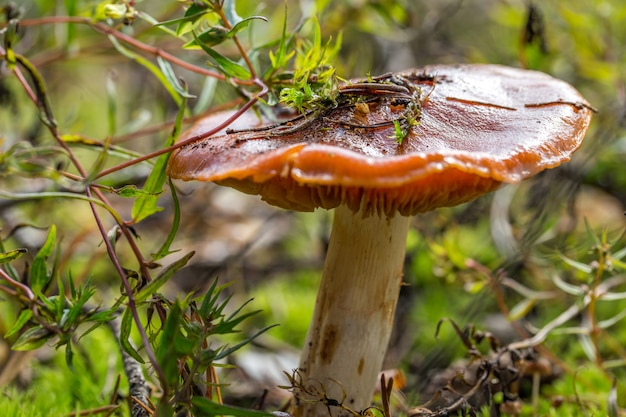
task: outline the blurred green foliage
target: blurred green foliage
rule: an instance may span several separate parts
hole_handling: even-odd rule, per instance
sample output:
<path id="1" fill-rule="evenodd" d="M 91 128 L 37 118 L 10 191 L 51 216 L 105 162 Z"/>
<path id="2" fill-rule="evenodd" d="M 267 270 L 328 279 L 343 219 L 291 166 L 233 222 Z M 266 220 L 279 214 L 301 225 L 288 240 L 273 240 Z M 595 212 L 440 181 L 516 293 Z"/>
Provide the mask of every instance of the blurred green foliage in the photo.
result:
<path id="1" fill-rule="evenodd" d="M 146 270 L 156 270 L 154 285 L 138 301 L 151 301 L 140 310 L 145 323 L 148 308 L 163 302 L 160 316 L 149 329 L 169 385 L 175 387 L 177 366 L 190 365 L 203 337 L 186 338 L 199 328 L 190 319 L 197 310 L 190 298 L 173 302 L 167 295 L 181 290 L 167 281 L 190 260 L 185 253 L 165 255 L 180 248 L 195 248 L 200 268 L 210 263 L 219 251 L 205 241 L 222 237 L 217 226 L 201 234 L 197 222 L 233 220 L 211 206 L 212 190 L 202 205 L 182 197 L 180 227 L 171 220 L 180 211 L 163 173 L 166 157 L 132 165 L 97 179 L 102 171 L 169 145 L 190 119 L 225 103 L 240 104 L 255 94 L 252 70 L 272 81 L 266 101 L 272 105 L 281 98 L 281 89 L 294 79 L 302 81 L 282 94 L 283 100 L 303 109 L 317 101 L 307 77 L 322 74 L 322 89 L 336 76 L 348 79 L 433 63 L 488 62 L 540 70 L 573 84 L 598 111 L 581 151 L 563 168 L 469 204 L 419 216 L 409 237 L 404 289 L 390 364 L 408 373 L 407 394 L 413 406 L 429 400 L 422 393 L 432 376 L 468 352 L 451 327 L 444 326 L 435 338 L 439 320 L 448 317 L 463 325 L 473 322 L 479 327 L 495 317 L 506 328 L 496 336 L 505 341 L 511 331 L 506 315 L 512 311 L 524 328 L 539 329 L 583 301 L 585 291 L 614 283 L 563 326 L 551 331 L 540 352 L 559 366 L 558 379 L 542 384 L 538 403 L 524 393 L 521 415 L 610 415 L 613 405 L 624 415 L 626 388 L 626 334 L 622 312 L 626 311 L 622 237 L 626 187 L 626 81 L 626 5 L 621 1 L 462 1 L 356 0 L 292 2 L 242 0 L 225 3 L 230 29 L 218 14 L 206 13 L 206 2 L 147 1 L 139 2 L 68 0 L 64 2 L 30 0 L 11 9 L 5 5 L 2 27 L 4 64 L 0 86 L 0 216 L 4 272 L 18 284 L 26 275 L 46 324 L 64 331 L 39 338 L 46 325 L 31 326 L 22 292 L 0 279 L 5 295 L 0 307 L 0 332 L 11 344 L 21 340 L 23 348 L 51 342 L 75 347 L 71 354 L 54 357 L 52 369 L 43 357 L 31 360 L 34 375 L 25 389 L 1 388 L 0 415 L 58 415 L 108 404 L 113 393 L 110 379 L 122 372 L 118 358 L 113 366 L 99 358 L 117 357 L 115 342 L 100 329 L 79 340 L 72 338 L 80 325 L 106 322 L 115 309 L 126 305 L 115 266 L 104 249 L 108 239 L 132 286 L 144 285 Z M 328 230 L 325 215 L 302 215 L 280 244 L 269 244 L 262 256 L 276 259 L 274 263 L 257 262 L 251 249 L 231 254 L 216 268 L 223 277 L 243 280 L 233 286 L 233 304 L 242 304 L 253 294 L 253 308 L 265 311 L 242 323 L 246 340 L 271 323 L 284 323 L 269 334 L 298 347 L 304 340 L 316 287 L 315 279 Z M 16 63 L 9 50 L 27 58 L 42 78 L 60 137 L 86 171 L 86 182 L 67 152 L 54 142 L 44 104 L 30 102 L 26 89 L 10 71 Z M 82 192 L 95 181 L 109 202 L 93 210 L 105 219 L 106 238 L 102 236 Z M 169 53 L 194 66 L 226 75 L 230 81 L 213 78 L 126 42 L 122 35 Z M 161 325 L 181 342 L 170 351 L 157 343 Z M 504 276 L 526 288 L 499 287 Z M 24 10 L 19 26 L 11 26 L 16 7 Z M 102 309 L 86 314 L 80 307 L 88 301 Z M 53 21 L 62 16 L 85 18 L 86 22 Z M 207 271 L 189 279 L 201 287 Z M 116 28 L 121 37 L 103 33 L 101 27 Z M 249 210 L 258 218 L 268 217 L 266 209 Z M 8 357 L 6 342 L 0 350 L 0 364 Z M 74 373 L 62 365 L 73 356 Z M 257 265 L 263 276 L 251 280 Z M 124 232 L 142 237 L 119 239 Z"/>

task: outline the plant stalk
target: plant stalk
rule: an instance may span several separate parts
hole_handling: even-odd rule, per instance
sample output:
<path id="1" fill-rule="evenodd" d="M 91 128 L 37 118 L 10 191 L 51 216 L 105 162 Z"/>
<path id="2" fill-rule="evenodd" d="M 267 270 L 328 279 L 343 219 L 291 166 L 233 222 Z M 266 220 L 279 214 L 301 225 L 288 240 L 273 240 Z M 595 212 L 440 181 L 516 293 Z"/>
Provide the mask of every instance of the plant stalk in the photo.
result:
<path id="1" fill-rule="evenodd" d="M 350 410 L 358 412 L 365 410 L 370 404 L 391 333 L 396 305 L 402 280 L 409 221 L 408 217 L 397 215 L 392 218 L 375 214 L 365 218 L 361 212 L 354 213 L 347 207 L 341 206 L 336 209 L 331 238 L 312 322 L 302 355 L 299 371 L 302 385 L 296 388 L 296 417 L 328 417 L 329 411 L 333 417 L 350 415 Z"/>

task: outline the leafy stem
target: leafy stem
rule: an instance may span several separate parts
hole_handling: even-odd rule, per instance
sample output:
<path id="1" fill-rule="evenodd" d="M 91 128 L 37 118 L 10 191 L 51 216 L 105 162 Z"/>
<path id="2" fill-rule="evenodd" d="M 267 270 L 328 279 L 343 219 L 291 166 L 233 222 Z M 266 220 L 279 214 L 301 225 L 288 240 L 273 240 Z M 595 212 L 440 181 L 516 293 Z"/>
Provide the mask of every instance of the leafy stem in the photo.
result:
<path id="1" fill-rule="evenodd" d="M 218 72 L 194 65 L 175 56 L 160 48 L 149 45 L 104 24 L 87 18 L 72 16 L 55 16 L 53 17 L 45 17 L 33 19 L 27 19 L 20 21 L 20 26 L 26 27 L 29 26 L 35 26 L 45 24 L 59 24 L 74 23 L 87 25 L 101 33 L 112 36 L 144 52 L 164 59 L 180 67 L 192 72 L 215 78 L 222 81 L 226 80 L 226 76 Z M 245 86 L 251 86 L 255 83 L 249 80 L 232 79 L 235 84 Z"/>
<path id="2" fill-rule="evenodd" d="M 145 347 L 146 353 L 161 380 L 165 381 L 162 371 L 159 367 L 140 319 L 137 310 L 133 297 L 132 289 L 128 280 L 126 273 L 121 265 L 112 243 L 107 235 L 107 231 L 96 209 L 96 204 L 93 200 L 93 193 L 111 213 L 115 212 L 106 198 L 98 188 L 86 187 L 85 192 L 93 217 L 104 243 L 109 257 L 115 269 L 119 275 L 128 297 L 128 305 Z M 16 54 L 16 62 L 26 69 L 32 80 L 37 94 L 29 94 L 30 98 L 39 109 L 42 115 L 41 119 L 60 147 L 64 149 L 78 172 L 83 178 L 87 178 L 87 172 L 72 151 L 63 140 L 54 120 L 54 116 L 48 102 L 45 86 L 43 79 L 36 69 L 23 57 Z M 150 281 L 150 274 L 145 261 L 128 227 L 118 216 L 114 215 L 116 221 L 131 247 L 135 256 L 139 262 L 142 274 L 146 280 Z M 6 56 L 6 51 L 0 51 L 1 55 Z M 37 311 L 33 309 L 33 314 L 37 317 Z M 20 81 L 25 80 L 21 76 Z M 45 327 L 50 327 L 44 324 Z"/>
<path id="3" fill-rule="evenodd" d="M 250 72 L 252 79 L 258 79 L 257 75 L 253 65 L 246 50 L 241 43 L 236 33 L 232 37 L 232 38 L 242 58 L 245 62 Z M 226 28 L 230 31 L 233 29 L 233 26 L 226 15 L 223 7 L 216 7 L 215 11 L 218 13 L 222 22 Z M 234 10 L 234 2 L 230 4 Z"/>
<path id="4" fill-rule="evenodd" d="M 100 178 L 123 169 L 151 159 L 164 154 L 168 153 L 192 143 L 210 136 L 229 126 L 263 97 L 268 93 L 269 89 L 265 83 L 261 80 L 255 78 L 254 82 L 262 89 L 231 116 L 218 126 L 199 135 L 193 136 L 178 142 L 168 147 L 154 151 L 145 155 L 125 162 L 107 169 L 101 171 L 96 177 L 96 179 Z"/>

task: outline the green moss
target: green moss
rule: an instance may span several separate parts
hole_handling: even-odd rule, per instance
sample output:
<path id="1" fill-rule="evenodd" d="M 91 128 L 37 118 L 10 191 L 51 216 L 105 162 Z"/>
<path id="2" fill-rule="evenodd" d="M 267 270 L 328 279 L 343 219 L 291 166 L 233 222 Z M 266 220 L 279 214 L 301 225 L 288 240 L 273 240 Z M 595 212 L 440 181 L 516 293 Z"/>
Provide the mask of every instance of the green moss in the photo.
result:
<path id="1" fill-rule="evenodd" d="M 74 411 L 86 410 L 107 405 L 113 393 L 116 377 L 121 376 L 121 389 L 125 390 L 127 386 L 118 358 L 118 348 L 107 328 L 100 328 L 89 334 L 86 338 L 81 340 L 81 349 L 75 348 L 76 351 L 82 350 L 82 354 L 76 353 L 74 359 L 74 370 L 69 369 L 65 362 L 64 349 L 53 351 L 50 361 L 44 362 L 32 359 L 30 363 L 32 378 L 26 389 L 20 389 L 15 384 L 0 388 L 0 415 L 8 417 L 35 417 L 62 416 Z"/>

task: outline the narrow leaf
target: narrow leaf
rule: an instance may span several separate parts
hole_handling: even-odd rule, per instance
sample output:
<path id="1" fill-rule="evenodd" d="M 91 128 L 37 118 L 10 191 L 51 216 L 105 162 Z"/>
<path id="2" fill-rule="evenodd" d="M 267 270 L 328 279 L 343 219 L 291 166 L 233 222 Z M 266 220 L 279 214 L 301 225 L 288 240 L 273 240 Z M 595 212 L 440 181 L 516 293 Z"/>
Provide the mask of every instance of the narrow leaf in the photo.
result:
<path id="1" fill-rule="evenodd" d="M 231 60 L 223 56 L 216 51 L 212 49 L 208 48 L 203 48 L 218 64 L 217 68 L 221 70 L 226 75 L 230 77 L 244 80 L 248 80 L 251 78 L 251 74 L 246 68 Z"/>
<path id="2" fill-rule="evenodd" d="M 105 204 L 100 200 L 93 198 L 91 198 L 81 194 L 66 192 L 44 192 L 22 193 L 14 193 L 5 191 L 0 188 L 0 197 L 1 197 L 13 200 L 34 200 L 52 198 L 65 198 L 86 201 L 92 203 L 101 207 L 108 211 L 119 223 L 123 222 L 123 220 L 116 211 L 109 206 Z"/>
<path id="3" fill-rule="evenodd" d="M 266 22 L 268 22 L 266 18 L 262 16 L 251 16 L 242 20 L 233 26 L 233 27 L 228 33 L 228 37 L 231 38 L 237 34 L 239 32 L 247 27 L 254 20 L 262 20 Z"/>
<path id="4" fill-rule="evenodd" d="M 182 317 L 182 309 L 179 301 L 175 301 L 171 307 L 164 324 L 160 339 L 160 343 L 156 353 L 158 362 L 162 369 L 168 384 L 169 385 L 175 385 L 179 377 L 177 363 L 178 357 L 173 341 L 180 332 L 179 328 Z"/>
<path id="5" fill-rule="evenodd" d="M 130 309 L 127 307 L 123 314 L 120 332 L 120 344 L 124 351 L 140 363 L 144 363 L 143 358 L 139 354 L 130 341 L 130 334 L 132 326 L 132 315 Z"/>
<path id="6" fill-rule="evenodd" d="M 222 9 L 227 19 L 231 26 L 235 26 L 242 21 L 242 18 L 237 14 L 235 6 L 235 0 L 224 0 L 223 4 Z"/>
<path id="7" fill-rule="evenodd" d="M 47 259 L 51 254 L 56 241 L 56 228 L 54 224 L 50 228 L 46 241 L 38 252 L 33 261 L 30 272 L 30 278 L 31 288 L 34 293 L 39 293 L 47 286 L 51 278 L 47 268 Z"/>
<path id="8" fill-rule="evenodd" d="M 162 24 L 174 23 L 178 23 L 176 30 L 177 36 L 180 36 L 190 31 L 201 18 L 208 13 L 212 13 L 212 10 L 207 8 L 205 3 L 199 2 L 195 2 L 187 9 L 183 18 L 176 19 L 161 23 Z"/>
<path id="9" fill-rule="evenodd" d="M 625 255 L 626 257 L 626 246 L 618 251 L 612 254 L 611 257 L 613 261 L 622 259 Z"/>
<path id="10" fill-rule="evenodd" d="M 597 323 L 598 327 L 602 329 L 606 329 L 614 325 L 619 322 L 626 317 L 626 309 L 624 309 L 614 316 L 608 319 L 602 320 Z"/>
<path id="11" fill-rule="evenodd" d="M 157 261 L 168 255 L 177 251 L 170 250 L 171 245 L 175 239 L 180 223 L 180 206 L 176 190 L 171 179 L 169 179 L 169 185 L 173 203 L 173 207 L 174 211 L 172 220 L 171 221 L 171 228 L 166 239 L 162 245 L 156 253 L 152 254 L 153 261 Z"/>
<path id="12" fill-rule="evenodd" d="M 593 269 L 590 265 L 579 262 L 566 257 L 562 255 L 560 255 L 561 259 L 567 264 L 576 269 L 582 272 L 589 274 L 593 271 Z"/>
<path id="13" fill-rule="evenodd" d="M 21 330 L 26 323 L 32 318 L 33 314 L 32 310 L 26 309 L 21 311 L 15 323 L 11 329 L 4 335 L 4 338 L 7 339 Z"/>
<path id="14" fill-rule="evenodd" d="M 203 45 L 207 47 L 211 47 L 217 45 L 221 43 L 228 38 L 229 31 L 224 28 L 220 27 L 213 27 L 196 36 L 193 40 L 185 44 L 183 47 L 187 48 L 191 48 Z"/>
<path id="15" fill-rule="evenodd" d="M 268 326 L 260 330 L 252 336 L 237 344 L 229 348 L 225 349 L 221 351 L 215 356 L 214 361 L 218 361 L 228 356 L 247 344 L 248 344 L 263 333 L 272 328 L 278 326 L 277 324 L 275 325 Z"/>
<path id="16" fill-rule="evenodd" d="M 227 76 L 232 78 L 236 78 L 244 80 L 249 80 L 251 76 L 250 72 L 246 68 L 231 60 L 223 56 L 213 49 L 205 45 L 199 41 L 198 43 L 201 47 L 216 63 L 216 68 L 223 72 Z"/>
<path id="17" fill-rule="evenodd" d="M 71 341 L 67 341 L 69 342 L 65 345 L 65 355 L 66 363 L 69 369 L 73 372 L 75 372 L 75 370 L 73 364 L 73 358 L 74 356 L 73 351 L 71 345 Z"/>
<path id="18" fill-rule="evenodd" d="M 15 54 L 14 59 L 18 63 L 24 68 L 31 78 L 37 98 L 37 106 L 40 111 L 39 117 L 44 124 L 49 127 L 56 127 L 57 123 L 54 117 L 47 92 L 47 90 L 43 78 L 34 65 L 23 56 Z"/>
<path id="19" fill-rule="evenodd" d="M 108 127 L 108 136 L 111 137 L 115 135 L 117 124 L 117 91 L 115 81 L 116 76 L 112 73 L 109 73 L 105 83 L 107 96 L 107 105 Z"/>
<path id="20" fill-rule="evenodd" d="M 577 296 L 581 296 L 585 293 L 584 289 L 578 286 L 570 284 L 564 281 L 555 273 L 552 278 L 553 283 L 561 290 L 569 294 Z"/>
<path id="21" fill-rule="evenodd" d="M 10 262 L 22 256 L 23 254 L 28 252 L 29 251 L 25 248 L 20 248 L 12 250 L 11 250 L 7 252 L 1 252 L 0 255 L 0 264 L 2 264 Z"/>
<path id="22" fill-rule="evenodd" d="M 620 414 L 618 402 L 617 385 L 617 379 L 613 378 L 612 386 L 607 400 L 607 407 L 608 417 L 619 417 Z"/>
<path id="23" fill-rule="evenodd" d="M 140 290 L 135 296 L 136 303 L 143 301 L 153 294 L 173 276 L 173 274 L 186 265 L 188 260 L 196 253 L 192 251 L 163 269 L 158 276 Z"/>
<path id="24" fill-rule="evenodd" d="M 39 348 L 55 335 L 52 332 L 45 328 L 41 326 L 37 326 L 28 330 L 21 335 L 18 339 L 11 347 L 12 350 L 21 351 L 33 350 Z"/>
<path id="25" fill-rule="evenodd" d="M 162 25 L 159 21 L 144 11 L 135 10 L 136 16 L 141 19 L 147 22 L 151 25 L 156 27 L 160 30 L 170 35 L 177 37 L 179 36 L 175 31 Z"/>
<path id="26" fill-rule="evenodd" d="M 161 83 L 171 96 L 176 103 L 180 105 L 181 101 L 181 98 L 174 87 L 169 83 L 164 75 L 157 66 L 147 59 L 123 47 L 116 38 L 109 34 L 109 39 L 116 49 L 119 52 L 126 57 L 135 61 L 139 64 L 143 66 L 153 74 Z"/>
<path id="27" fill-rule="evenodd" d="M 67 321 L 68 325 L 75 325 L 79 317 L 82 312 L 83 307 L 95 293 L 95 288 L 90 287 L 88 288 L 84 288 L 80 296 L 77 300 L 73 300 L 74 302 L 68 312 Z"/>
<path id="28" fill-rule="evenodd" d="M 195 96 L 188 93 L 187 89 L 182 85 L 180 79 L 177 77 L 171 64 L 160 56 L 157 56 L 157 62 L 161 71 L 169 83 L 180 96 L 186 98 L 195 98 Z"/>
<path id="29" fill-rule="evenodd" d="M 115 193 L 124 198 L 133 198 L 143 196 L 156 196 L 160 195 L 164 191 L 155 192 L 151 192 L 147 190 L 138 188 L 134 185 L 126 185 L 116 190 L 115 189 Z"/>
<path id="30" fill-rule="evenodd" d="M 520 302 L 513 307 L 510 311 L 508 316 L 508 320 L 513 321 L 519 320 L 527 316 L 528 314 L 535 305 L 537 300 L 530 298 L 532 299 L 525 299 Z"/>
<path id="31" fill-rule="evenodd" d="M 132 212 L 133 221 L 136 223 L 158 212 L 162 211 L 162 208 L 157 206 L 158 198 L 158 193 L 162 192 L 163 186 L 167 177 L 166 173 L 167 165 L 169 158 L 169 154 L 164 154 L 159 156 L 143 188 L 146 192 L 151 194 L 139 196 L 133 205 Z M 186 97 L 183 96 L 179 108 L 174 127 L 165 144 L 166 147 L 171 146 L 179 135 L 186 108 Z"/>
<path id="32" fill-rule="evenodd" d="M 218 279 L 214 279 L 213 283 L 212 283 L 210 288 L 206 292 L 206 294 L 203 298 L 199 311 L 200 317 L 205 318 L 209 317 L 217 301 L 222 288 L 217 286 Z"/>

